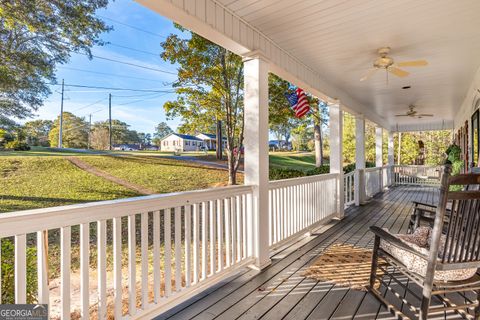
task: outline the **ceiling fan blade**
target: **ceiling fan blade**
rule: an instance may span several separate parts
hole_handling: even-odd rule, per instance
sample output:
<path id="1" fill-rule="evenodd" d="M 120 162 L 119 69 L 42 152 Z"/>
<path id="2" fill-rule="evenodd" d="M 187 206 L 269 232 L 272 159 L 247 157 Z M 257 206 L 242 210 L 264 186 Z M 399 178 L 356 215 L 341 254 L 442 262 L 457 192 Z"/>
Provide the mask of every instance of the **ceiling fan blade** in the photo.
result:
<path id="1" fill-rule="evenodd" d="M 363 76 L 360 80 L 360 81 L 364 81 L 371 77 L 378 69 L 379 68 L 372 68 L 374 69 L 370 69 L 365 76 Z"/>
<path id="2" fill-rule="evenodd" d="M 416 116 L 427 117 L 432 117 L 435 115 L 431 114 L 419 114 Z"/>
<path id="3" fill-rule="evenodd" d="M 399 115 L 395 115 L 395 117 L 407 117 L 411 115 L 403 114 L 397 114 Z"/>
<path id="4" fill-rule="evenodd" d="M 419 67 L 428 65 L 428 62 L 425 60 L 416 60 L 414 61 L 407 61 L 396 63 L 396 66 L 401 67 Z"/>
<path id="5" fill-rule="evenodd" d="M 405 77 L 409 75 L 410 73 L 408 72 L 393 66 L 391 66 L 386 70 L 391 73 L 399 77 Z"/>

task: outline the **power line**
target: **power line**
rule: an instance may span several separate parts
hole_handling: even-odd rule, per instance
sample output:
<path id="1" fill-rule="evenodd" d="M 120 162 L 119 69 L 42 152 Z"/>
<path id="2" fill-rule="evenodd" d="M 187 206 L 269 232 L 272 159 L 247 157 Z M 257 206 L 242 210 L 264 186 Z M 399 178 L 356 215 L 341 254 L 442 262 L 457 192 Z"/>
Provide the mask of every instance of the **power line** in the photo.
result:
<path id="1" fill-rule="evenodd" d="M 163 90 L 143 89 L 123 88 L 113 87 L 93 86 L 74 84 L 65 84 L 65 86 L 72 87 L 84 88 L 97 89 L 107 90 L 124 91 L 144 92 L 161 93 L 170 93 L 173 91 L 169 90 Z M 58 85 L 60 84 L 50 83 L 52 85 Z"/>
<path id="2" fill-rule="evenodd" d="M 158 98 L 162 96 L 166 95 L 174 92 L 169 92 L 161 94 L 160 94 L 156 96 L 143 99 L 128 102 L 115 105 L 119 106 L 127 105 L 140 102 L 147 100 Z"/>
<path id="3" fill-rule="evenodd" d="M 108 73 L 84 69 L 76 68 L 71 67 L 59 66 L 59 68 L 64 69 L 89 73 L 103 75 L 118 77 L 123 78 L 127 78 L 131 79 L 147 81 L 156 82 L 160 82 L 166 85 L 167 84 L 172 84 L 171 82 L 167 82 L 159 80 L 156 80 L 145 78 L 130 76 L 125 75 Z"/>
<path id="4" fill-rule="evenodd" d="M 115 46 L 116 47 L 123 48 L 128 50 L 135 51 L 141 53 L 152 55 L 158 57 L 161 55 L 158 53 L 151 52 L 138 49 L 129 47 L 127 46 L 117 44 L 110 42 L 108 42 L 107 45 Z"/>
<path id="5" fill-rule="evenodd" d="M 175 72 L 168 71 L 154 68 L 123 61 L 95 55 L 90 55 L 86 53 L 80 52 L 76 52 L 79 54 L 84 55 L 90 57 L 90 56 L 95 58 L 104 60 L 123 64 L 149 70 L 168 74 L 177 75 L 177 73 Z"/>
<path id="6" fill-rule="evenodd" d="M 134 26 L 131 25 L 114 19 L 100 15 L 97 15 L 102 18 L 113 22 L 119 24 L 145 33 L 148 34 L 166 39 L 167 37 L 150 31 Z"/>
<path id="7" fill-rule="evenodd" d="M 72 113 L 92 106 L 107 99 L 108 98 L 105 98 L 101 99 L 92 103 L 86 105 L 72 111 L 71 111 Z"/>

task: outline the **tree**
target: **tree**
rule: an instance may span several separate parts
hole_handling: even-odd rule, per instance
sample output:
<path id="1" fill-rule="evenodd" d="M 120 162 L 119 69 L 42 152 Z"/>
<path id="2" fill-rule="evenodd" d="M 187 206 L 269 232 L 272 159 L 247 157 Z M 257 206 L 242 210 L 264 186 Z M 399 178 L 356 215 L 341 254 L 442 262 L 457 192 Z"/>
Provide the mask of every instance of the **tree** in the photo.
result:
<path id="1" fill-rule="evenodd" d="M 171 34 L 162 44 L 163 51 L 161 55 L 164 60 L 178 66 L 178 77 L 173 85 L 177 95 L 176 100 L 165 102 L 164 108 L 169 118 L 179 116 L 184 120 L 182 127 L 188 127 L 191 131 L 198 127 L 205 128 L 214 128 L 218 120 L 222 120 L 224 125 L 227 144 L 226 150 L 229 174 L 229 184 L 236 184 L 236 174 L 239 166 L 242 153 L 237 151 L 243 148 L 244 127 L 243 116 L 243 63 L 240 57 L 194 33 L 190 32 L 190 38 L 182 39 L 177 35 Z M 178 25 L 179 30 L 187 31 Z"/>
<path id="2" fill-rule="evenodd" d="M 50 146 L 49 138 L 48 136 L 51 129 L 53 125 L 53 121 L 49 120 L 43 120 L 39 119 L 39 120 L 30 121 L 26 122 L 23 126 L 23 130 L 25 131 L 27 143 L 31 145 L 38 146 Z"/>
<path id="3" fill-rule="evenodd" d="M 166 122 L 161 122 L 155 127 L 155 131 L 153 135 L 155 137 L 153 138 L 162 139 L 172 133 L 173 133 L 173 131 L 168 125 Z"/>
<path id="4" fill-rule="evenodd" d="M 63 147 L 70 148 L 86 148 L 88 141 L 88 133 L 89 123 L 82 117 L 78 117 L 73 114 L 69 112 L 64 112 L 63 115 L 63 138 L 62 136 Z M 52 146 L 58 146 L 59 130 L 59 124 L 60 120 L 57 116 L 49 133 L 49 139 Z"/>
<path id="5" fill-rule="evenodd" d="M 90 142 L 91 148 L 98 150 L 108 150 L 109 148 L 109 132 L 108 128 L 101 126 L 97 127 L 93 127 L 92 132 L 90 134 Z"/>
<path id="6" fill-rule="evenodd" d="M 112 144 L 137 143 L 143 142 L 143 136 L 139 138 L 139 134 L 137 131 L 129 129 L 130 125 L 122 121 L 116 119 L 112 119 Z M 95 123 L 92 130 L 94 131 L 99 128 L 106 129 L 108 133 L 110 127 L 109 125 L 109 121 L 100 121 Z"/>
<path id="7" fill-rule="evenodd" d="M 0 41 L 2 45 L 0 52 L 0 123 L 11 122 L 11 117 L 21 119 L 32 116 L 32 112 L 38 109 L 42 104 L 44 99 L 51 93 L 48 86 L 50 82 L 55 82 L 55 65 L 68 62 L 72 52 L 82 53 L 91 57 L 90 47 L 104 44 L 99 38 L 101 33 L 110 30 L 101 19 L 95 16 L 96 11 L 107 6 L 109 0 L 72 0 L 50 1 L 12 0 L 2 0 L 0 4 Z"/>

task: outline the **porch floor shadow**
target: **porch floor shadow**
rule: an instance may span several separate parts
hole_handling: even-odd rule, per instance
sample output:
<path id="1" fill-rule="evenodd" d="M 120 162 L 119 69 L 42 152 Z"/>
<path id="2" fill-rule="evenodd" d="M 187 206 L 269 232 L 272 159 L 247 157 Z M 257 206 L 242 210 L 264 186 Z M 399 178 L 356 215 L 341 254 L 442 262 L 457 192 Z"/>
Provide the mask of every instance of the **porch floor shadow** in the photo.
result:
<path id="1" fill-rule="evenodd" d="M 397 319 L 369 293 L 326 282 L 317 281 L 303 276 L 305 269 L 325 250 L 334 244 L 346 244 L 371 249 L 373 245 L 373 234 L 368 230 L 371 225 L 387 228 L 394 233 L 405 233 L 413 205 L 411 201 L 421 201 L 436 204 L 438 197 L 438 190 L 432 187 L 410 186 L 396 186 L 376 196 L 363 206 L 348 208 L 344 219 L 323 226 L 310 236 L 301 239 L 294 243 L 279 249 L 272 256 L 272 264 L 261 272 L 245 268 L 230 278 L 200 293 L 187 301 L 160 315 L 156 319 L 285 319 L 362 319 Z M 458 319 L 456 314 L 445 314 L 434 319 Z M 420 287 L 411 289 L 418 291 Z M 402 305 L 397 307 L 404 309 Z"/>

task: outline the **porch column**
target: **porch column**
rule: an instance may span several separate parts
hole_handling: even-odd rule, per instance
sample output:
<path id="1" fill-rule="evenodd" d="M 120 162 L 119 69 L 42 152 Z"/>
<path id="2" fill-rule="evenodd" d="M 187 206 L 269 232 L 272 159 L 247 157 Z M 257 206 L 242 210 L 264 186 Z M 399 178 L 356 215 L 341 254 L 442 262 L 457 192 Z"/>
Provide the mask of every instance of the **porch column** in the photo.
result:
<path id="1" fill-rule="evenodd" d="M 383 131 L 382 127 L 377 126 L 375 131 L 376 135 L 375 137 L 376 143 L 376 164 L 375 166 L 380 168 L 383 167 Z M 379 182 L 380 190 L 383 190 L 384 186 L 383 185 L 383 170 L 380 170 L 379 177 Z"/>
<path id="2" fill-rule="evenodd" d="M 330 130 L 330 173 L 338 173 L 336 200 L 336 209 L 337 217 L 341 219 L 344 217 L 344 188 L 343 165 L 343 112 L 340 107 L 340 103 L 335 105 L 330 105 L 329 108 Z"/>
<path id="3" fill-rule="evenodd" d="M 382 167 L 383 165 L 383 131 L 382 127 L 376 127 L 376 167 Z"/>
<path id="4" fill-rule="evenodd" d="M 269 209 L 268 197 L 269 181 L 269 156 L 268 139 L 269 135 L 268 114 L 268 63 L 266 59 L 259 55 L 253 55 L 244 59 L 244 110 L 245 132 L 244 136 L 245 156 L 244 163 L 245 185 L 253 185 L 253 195 L 249 212 L 247 217 L 248 229 L 247 240 L 248 238 L 248 254 L 256 258 L 255 266 L 260 269 L 268 266 L 271 262 L 269 256 L 269 221 L 268 217 Z"/>
<path id="5" fill-rule="evenodd" d="M 394 156 L 394 136 L 392 131 L 388 131 L 388 164 L 389 168 L 388 171 L 389 175 L 388 180 L 388 184 L 391 185 L 394 183 L 394 163 L 395 165 Z"/>
<path id="6" fill-rule="evenodd" d="M 365 202 L 365 171 L 364 173 L 365 167 L 365 120 L 363 115 L 356 115 L 356 153 L 355 157 L 356 161 L 355 182 L 355 192 L 354 190 L 355 204 L 358 206 Z"/>

